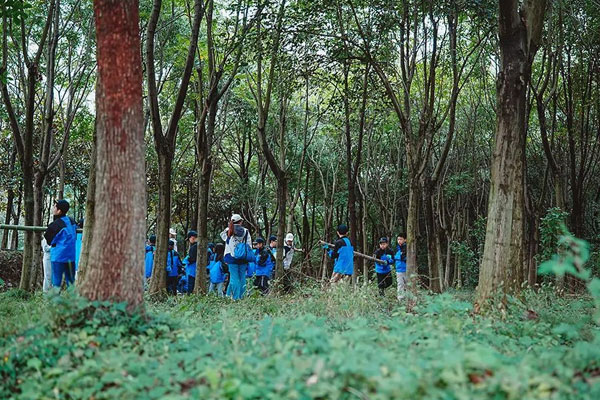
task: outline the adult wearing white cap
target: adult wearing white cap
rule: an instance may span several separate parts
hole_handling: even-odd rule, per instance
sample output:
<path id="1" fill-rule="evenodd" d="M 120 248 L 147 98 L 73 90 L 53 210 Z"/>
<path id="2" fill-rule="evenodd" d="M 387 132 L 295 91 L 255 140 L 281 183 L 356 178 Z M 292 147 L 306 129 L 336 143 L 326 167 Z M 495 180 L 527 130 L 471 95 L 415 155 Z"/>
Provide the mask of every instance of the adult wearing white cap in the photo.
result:
<path id="1" fill-rule="evenodd" d="M 175 241 L 174 242 L 174 248 L 173 248 L 177 253 L 177 233 L 175 229 L 176 228 L 171 227 L 169 230 L 169 240 Z"/>
<path id="2" fill-rule="evenodd" d="M 244 259 L 239 259 L 234 256 L 237 244 L 246 244 L 251 250 L 252 244 L 252 240 L 249 231 L 242 226 L 243 220 L 239 214 L 233 214 L 229 222 L 229 226 L 221 234 L 221 239 L 225 242 L 224 261 L 229 267 L 230 280 L 227 289 L 227 295 L 236 300 L 243 297 L 246 287 L 246 273 L 248 266 L 248 261 Z"/>
<path id="3" fill-rule="evenodd" d="M 285 292 L 290 292 L 292 289 L 292 277 L 290 269 L 295 249 L 293 244 L 294 238 L 293 233 L 288 233 L 285 238 L 284 243 L 284 254 L 283 265 L 284 269 L 283 284 Z"/>

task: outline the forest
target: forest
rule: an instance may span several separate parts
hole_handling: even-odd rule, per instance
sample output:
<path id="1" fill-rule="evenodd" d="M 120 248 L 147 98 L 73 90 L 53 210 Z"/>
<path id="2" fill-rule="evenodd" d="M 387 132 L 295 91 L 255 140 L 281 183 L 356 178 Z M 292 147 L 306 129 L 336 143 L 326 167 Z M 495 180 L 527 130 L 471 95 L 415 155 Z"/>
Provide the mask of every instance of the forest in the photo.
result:
<path id="1" fill-rule="evenodd" d="M 0 326 L 0 398 L 269 398 L 600 399 L 600 5 L 599 0 L 339 0 L 0 0 Z M 77 274 L 48 291 L 43 246 L 62 200 L 68 200 L 68 217 L 78 225 Z M 231 295 L 237 269 L 228 259 L 235 222 L 244 228 L 257 250 L 256 262 L 270 244 L 268 286 L 244 269 L 242 295 Z M 180 261 L 186 288 L 171 290 L 175 253 Z M 350 273 L 339 274 L 340 241 L 350 247 Z M 215 282 L 211 266 L 218 262 L 225 281 Z M 392 259 L 384 269 L 380 251 L 386 247 Z"/>

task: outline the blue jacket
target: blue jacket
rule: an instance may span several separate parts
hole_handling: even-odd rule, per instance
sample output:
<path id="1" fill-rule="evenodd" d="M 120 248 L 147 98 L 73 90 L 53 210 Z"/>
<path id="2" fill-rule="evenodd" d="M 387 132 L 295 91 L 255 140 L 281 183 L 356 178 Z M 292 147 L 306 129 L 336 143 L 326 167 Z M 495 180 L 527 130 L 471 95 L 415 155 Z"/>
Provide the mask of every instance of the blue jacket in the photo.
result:
<path id="1" fill-rule="evenodd" d="M 167 264 L 166 268 L 168 277 L 174 277 L 178 276 L 182 267 L 182 263 L 177 252 L 174 250 L 169 250 L 167 253 Z"/>
<path id="2" fill-rule="evenodd" d="M 394 256 L 396 272 L 399 273 L 406 272 L 406 255 L 405 251 L 403 253 L 403 247 L 406 251 L 406 245 L 402 246 L 397 245 L 397 251 Z"/>
<path id="3" fill-rule="evenodd" d="M 270 250 L 263 248 L 258 253 L 256 257 L 256 269 L 255 276 L 264 276 L 271 277 L 272 272 L 274 267 L 274 262 L 272 253 Z"/>
<path id="4" fill-rule="evenodd" d="M 47 242 L 51 247 L 51 262 L 58 262 L 62 263 L 71 262 L 75 263 L 76 257 L 76 225 L 73 219 L 67 216 L 63 216 L 61 217 L 55 217 L 54 221 L 49 225 L 44 234 L 44 236 Z"/>
<path id="5" fill-rule="evenodd" d="M 256 264 L 255 262 L 252 262 L 248 263 L 248 266 L 246 274 L 246 278 L 250 278 L 254 276 L 256 272 Z M 258 254 L 258 249 L 253 249 L 253 251 L 255 255 L 255 258 Z"/>
<path id="6" fill-rule="evenodd" d="M 147 245 L 145 249 L 145 276 L 146 278 L 150 278 L 152 274 L 154 257 L 155 247 L 156 246 Z"/>
<path id="7" fill-rule="evenodd" d="M 376 273 L 381 274 L 386 274 L 391 272 L 391 266 L 394 262 L 394 254 L 391 249 L 388 248 L 384 250 L 378 248 L 374 255 L 375 258 L 386 261 L 385 265 L 380 263 L 375 263 L 375 269 Z"/>
<path id="8" fill-rule="evenodd" d="M 217 261 L 214 260 L 210 261 L 208 269 L 209 269 L 210 282 L 215 284 L 222 283 L 225 281 L 225 275 L 222 268 L 222 261 Z"/>
<path id="9" fill-rule="evenodd" d="M 328 253 L 331 258 L 335 259 L 334 269 L 333 272 L 338 273 L 345 275 L 353 275 L 354 266 L 353 262 L 354 256 L 354 249 L 348 237 L 342 237 L 336 241 L 334 249 L 329 251 Z"/>

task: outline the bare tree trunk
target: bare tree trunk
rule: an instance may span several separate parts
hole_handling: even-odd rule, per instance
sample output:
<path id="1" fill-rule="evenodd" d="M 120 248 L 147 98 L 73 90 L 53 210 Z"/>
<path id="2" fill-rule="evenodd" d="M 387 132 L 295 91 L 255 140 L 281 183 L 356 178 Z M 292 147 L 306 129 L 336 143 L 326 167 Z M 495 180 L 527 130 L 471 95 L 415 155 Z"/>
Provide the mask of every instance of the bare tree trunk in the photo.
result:
<path id="1" fill-rule="evenodd" d="M 9 226 L 11 220 L 14 204 L 15 191 L 14 191 L 12 182 L 8 185 L 7 194 L 7 199 L 5 220 L 4 223 Z M 11 153 L 9 165 L 9 179 L 12 180 L 16 159 L 17 152 L 15 147 L 13 145 L 13 149 Z M 0 245 L 0 249 L 4 249 L 8 247 L 9 230 L 4 230 L 2 241 Z"/>
<path id="2" fill-rule="evenodd" d="M 90 251 L 93 240 L 93 228 L 95 224 L 95 209 L 96 175 L 97 145 L 97 136 L 96 129 L 94 129 L 92 149 L 90 164 L 90 169 L 88 177 L 88 181 L 85 210 L 84 229 L 82 237 L 82 244 L 77 275 L 77 279 L 79 282 L 83 281 L 86 274 Z"/>
<path id="3" fill-rule="evenodd" d="M 143 302 L 143 253 L 140 247 L 145 237 L 146 192 L 144 159 L 145 147 L 143 127 L 142 76 L 138 0 L 96 0 L 94 6 L 97 40 L 98 82 L 96 91 L 97 125 L 97 151 L 95 207 L 92 242 L 86 274 L 79 288 L 82 295 L 92 300 L 107 300 L 127 302 L 130 310 L 140 307 Z"/>
<path id="4" fill-rule="evenodd" d="M 157 238 L 152 275 L 150 282 L 149 293 L 154 295 L 162 293 L 166 291 L 166 272 L 165 265 L 167 258 L 170 222 L 171 198 L 172 157 L 162 151 L 158 153 L 159 166 L 158 173 L 159 199 L 158 210 L 162 210 L 157 213 L 157 225 L 156 234 Z"/>
<path id="5" fill-rule="evenodd" d="M 524 185 L 526 118 L 526 95 L 531 75 L 531 65 L 540 41 L 546 7 L 546 0 L 528 0 L 519 8 L 519 2 L 515 0 L 499 2 L 499 30 L 501 66 L 497 84 L 497 129 L 491 169 L 491 181 L 484 251 L 480 271 L 476 303 L 478 309 L 499 289 L 513 292 L 520 290 L 523 264 L 524 206 Z"/>

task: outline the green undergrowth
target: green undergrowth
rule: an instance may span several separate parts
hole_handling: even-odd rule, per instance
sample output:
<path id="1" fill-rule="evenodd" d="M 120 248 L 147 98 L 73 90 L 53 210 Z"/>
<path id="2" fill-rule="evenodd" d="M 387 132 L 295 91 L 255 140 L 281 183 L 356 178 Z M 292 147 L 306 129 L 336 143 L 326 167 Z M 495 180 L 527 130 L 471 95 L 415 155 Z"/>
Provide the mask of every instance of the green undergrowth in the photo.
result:
<path id="1" fill-rule="evenodd" d="M 600 334 L 593 320 L 594 304 L 588 296 L 558 297 L 551 286 L 510 299 L 504 315 L 473 316 L 470 291 L 434 295 L 420 294 L 410 309 L 396 300 L 391 289 L 383 299 L 371 288 L 354 290 L 344 285 L 325 291 L 317 287 L 304 288 L 289 296 L 253 297 L 236 302 L 214 297 L 177 297 L 161 303 L 146 302 L 146 314 L 128 315 L 123 304 L 91 303 L 71 293 L 46 297 L 39 295 L 28 297 L 10 292 L 0 293 L 0 356 L 0 398 L 37 399 L 170 399 L 182 398 L 297 399 L 391 399 L 475 399 L 600 399 Z"/>

